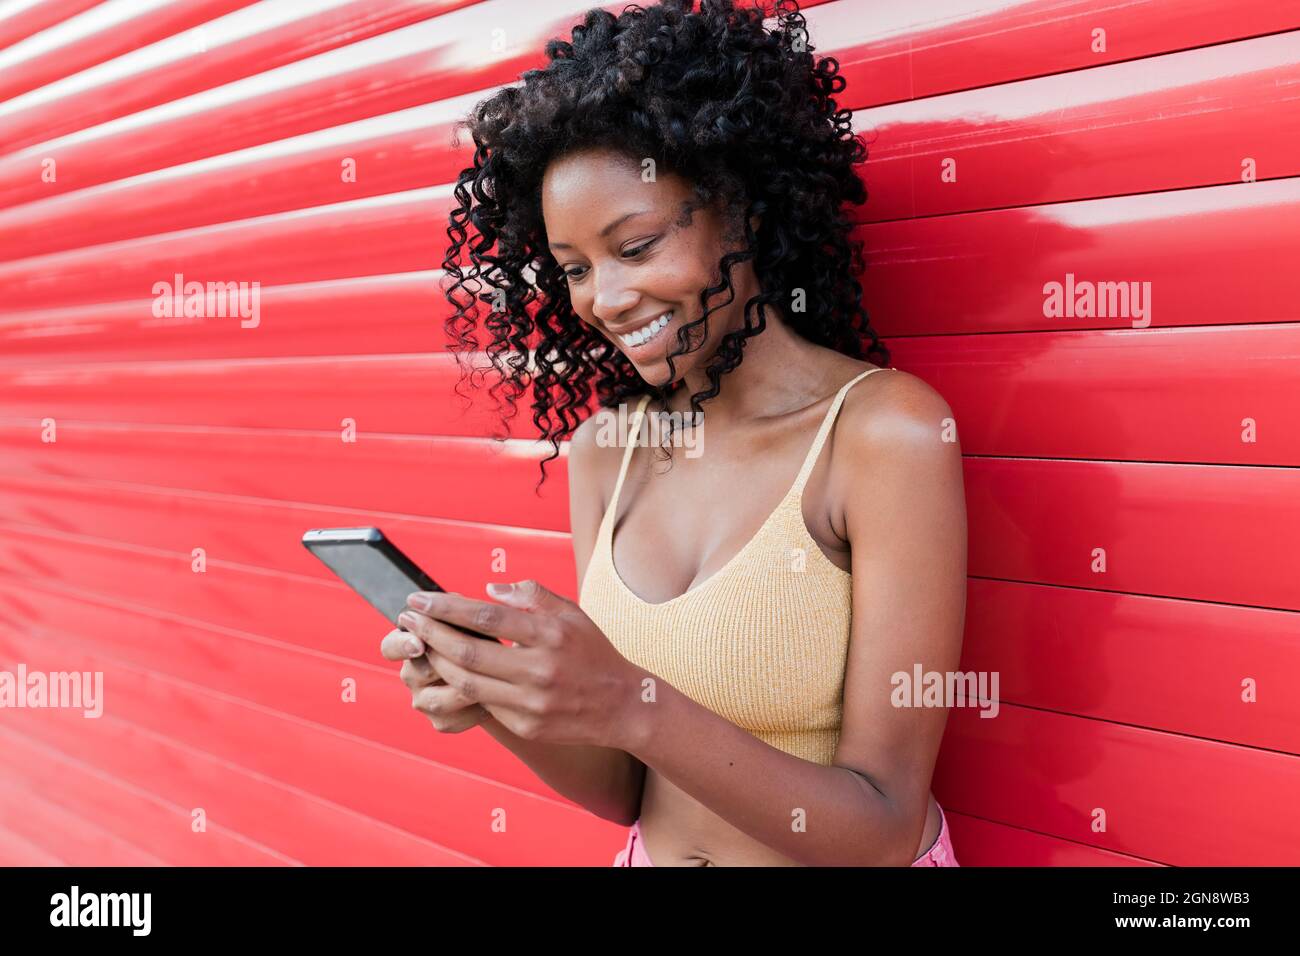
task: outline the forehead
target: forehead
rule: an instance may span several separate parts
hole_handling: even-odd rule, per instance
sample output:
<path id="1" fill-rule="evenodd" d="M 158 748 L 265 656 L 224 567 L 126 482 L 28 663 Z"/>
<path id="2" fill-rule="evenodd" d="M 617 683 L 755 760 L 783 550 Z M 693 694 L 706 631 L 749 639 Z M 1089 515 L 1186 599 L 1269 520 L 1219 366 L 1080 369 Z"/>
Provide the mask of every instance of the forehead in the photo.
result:
<path id="1" fill-rule="evenodd" d="M 643 179 L 643 167 L 637 160 L 622 154 L 603 150 L 585 150 L 559 157 L 549 165 L 543 177 L 541 190 L 542 214 L 549 227 L 562 225 L 566 231 L 587 230 L 595 231 L 607 221 L 625 212 L 639 209 L 671 210 L 679 207 L 690 195 L 689 187 L 678 176 L 657 171 L 653 182 Z"/>

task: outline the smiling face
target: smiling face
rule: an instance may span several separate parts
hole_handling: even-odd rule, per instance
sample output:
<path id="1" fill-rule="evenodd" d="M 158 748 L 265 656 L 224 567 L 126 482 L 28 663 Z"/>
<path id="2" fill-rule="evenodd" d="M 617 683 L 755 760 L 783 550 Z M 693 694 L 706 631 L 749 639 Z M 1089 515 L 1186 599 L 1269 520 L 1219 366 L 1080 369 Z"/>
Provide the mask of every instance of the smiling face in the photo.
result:
<path id="1" fill-rule="evenodd" d="M 640 164 L 615 151 L 591 149 L 563 156 L 550 164 L 542 180 L 542 212 L 552 254 L 564 272 L 574 313 L 621 349 L 647 383 L 663 386 L 671 382 L 666 356 L 677 349 L 677 329 L 703 315 L 699 293 L 720 280 L 718 264 L 724 252 L 724 221 L 715 209 L 700 208 L 688 183 L 673 174 L 659 174 L 654 182 L 643 181 Z M 732 267 L 733 301 L 710 314 L 707 338 L 699 350 L 673 358 L 678 380 L 706 366 L 724 335 L 743 326 L 743 304 L 760 290 L 750 261 Z M 692 347 L 700 341 L 702 327 L 693 332 Z M 724 290 L 710 304 L 728 300 Z"/>

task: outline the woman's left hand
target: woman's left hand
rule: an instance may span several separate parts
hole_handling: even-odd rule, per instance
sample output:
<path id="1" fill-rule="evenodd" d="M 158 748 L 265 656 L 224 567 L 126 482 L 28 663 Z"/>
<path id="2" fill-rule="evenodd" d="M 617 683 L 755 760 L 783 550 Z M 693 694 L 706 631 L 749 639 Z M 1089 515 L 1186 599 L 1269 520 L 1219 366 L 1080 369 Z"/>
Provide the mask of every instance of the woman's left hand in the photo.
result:
<path id="1" fill-rule="evenodd" d="M 597 625 L 574 603 L 542 587 L 534 580 L 515 583 L 510 593 L 496 595 L 504 604 L 475 600 L 456 593 L 423 591 L 411 594 L 399 622 L 437 652 L 432 658 L 439 676 L 465 696 L 480 703 L 506 728 L 523 739 L 562 744 L 584 744 L 624 749 L 630 717 L 640 698 L 640 685 L 644 672 L 620 655 Z M 515 642 L 512 647 L 466 635 L 448 624 Z"/>

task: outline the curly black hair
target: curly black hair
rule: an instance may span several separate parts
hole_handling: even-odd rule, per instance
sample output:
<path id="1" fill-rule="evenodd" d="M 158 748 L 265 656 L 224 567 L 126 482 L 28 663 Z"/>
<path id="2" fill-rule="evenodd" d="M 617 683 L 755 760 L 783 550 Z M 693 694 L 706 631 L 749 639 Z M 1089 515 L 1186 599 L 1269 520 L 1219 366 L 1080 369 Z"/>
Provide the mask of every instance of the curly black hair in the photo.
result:
<path id="1" fill-rule="evenodd" d="M 478 103 L 466 121 L 476 146 L 472 164 L 457 176 L 442 290 L 455 309 L 444 325 L 453 353 L 485 352 L 501 379 L 488 389 L 507 423 L 530 382 L 534 390 L 533 421 L 553 450 L 541 463 L 541 485 L 563 439 L 578 428 L 594 388 L 599 405 L 607 407 L 648 392 L 664 402 L 681 385 L 672 359 L 701 346 L 689 334 L 736 297 L 730 275 L 733 265 L 752 259 L 761 292 L 744 305 L 744 327 L 723 337 L 706 370 L 711 387 L 689 398 L 697 422 L 703 415 L 702 403 L 720 394 L 720 377 L 741 364 L 744 341 L 766 328 L 764 308 L 774 308 L 805 340 L 887 366 L 890 354 L 871 328 L 861 301 L 862 242 L 849 240 L 852 224 L 842 205 L 865 203 L 867 190 L 854 167 L 866 161 L 867 147 L 851 128 L 851 110 L 838 108 L 832 97 L 846 86 L 834 57 L 814 58 L 797 0 L 777 0 L 771 10 L 735 7 L 730 0 L 679 0 L 648 6 L 628 5 L 618 17 L 596 7 L 573 27 L 571 41 L 552 39 L 546 45 L 547 66 L 522 73 L 522 85 L 507 87 Z M 678 350 L 668 356 L 671 381 L 662 387 L 646 383 L 623 353 L 574 313 L 565 274 L 548 248 L 541 208 L 541 182 L 552 160 L 588 147 L 611 148 L 686 178 L 698 203 L 723 207 L 728 222 L 743 226 L 744 246 L 719 260 L 720 283 L 701 291 L 703 316 L 678 331 Z M 492 340 L 481 348 L 476 335 L 479 301 L 492 305 L 482 324 Z M 463 364 L 460 384 L 487 368 Z M 460 252 L 468 243 L 469 275 L 460 269 Z M 709 299 L 725 291 L 731 297 L 709 308 Z M 805 309 L 786 309 L 798 292 Z M 468 241 L 467 224 L 479 234 Z M 756 234 L 749 221 L 761 216 Z"/>

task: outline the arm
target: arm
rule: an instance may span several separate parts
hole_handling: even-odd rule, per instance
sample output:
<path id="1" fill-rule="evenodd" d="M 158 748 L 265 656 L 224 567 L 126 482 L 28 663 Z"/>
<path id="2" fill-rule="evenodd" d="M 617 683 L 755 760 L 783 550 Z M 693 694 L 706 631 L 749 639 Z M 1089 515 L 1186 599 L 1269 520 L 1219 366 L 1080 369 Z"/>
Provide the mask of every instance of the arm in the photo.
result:
<path id="1" fill-rule="evenodd" d="M 479 724 L 495 739 L 512 752 L 552 789 L 598 816 L 628 827 L 638 818 L 644 782 L 645 765 L 622 750 L 589 745 L 569 745 L 526 740 L 514 734 L 491 715 Z"/>
<path id="2" fill-rule="evenodd" d="M 940 396 L 914 376 L 897 373 L 841 410 L 831 482 L 842 489 L 844 524 L 852 549 L 853 629 L 845 676 L 843 723 L 834 765 L 821 766 L 775 749 L 655 677 L 657 701 L 630 706 L 623 743 L 629 751 L 734 826 L 788 858 L 807 865 L 911 865 L 921 839 L 933 771 L 948 712 L 944 707 L 895 707 L 891 702 L 891 676 L 920 664 L 923 671 L 951 672 L 958 666 L 964 618 L 966 562 L 966 528 L 959 445 L 941 440 L 942 421 L 952 414 Z M 805 828 L 791 825 L 801 817 Z"/>
<path id="3" fill-rule="evenodd" d="M 557 744 L 520 738 L 490 715 L 480 724 L 491 736 L 517 756 L 549 787 L 600 817 L 629 827 L 639 816 L 646 767 L 643 763 L 624 750 L 600 746 Z M 605 506 L 601 486 L 612 488 L 619 462 L 619 448 L 601 449 L 596 441 L 598 418 L 594 415 L 583 422 L 571 436 L 567 461 L 572 535 L 578 579 L 581 583 L 590 559 Z"/>

